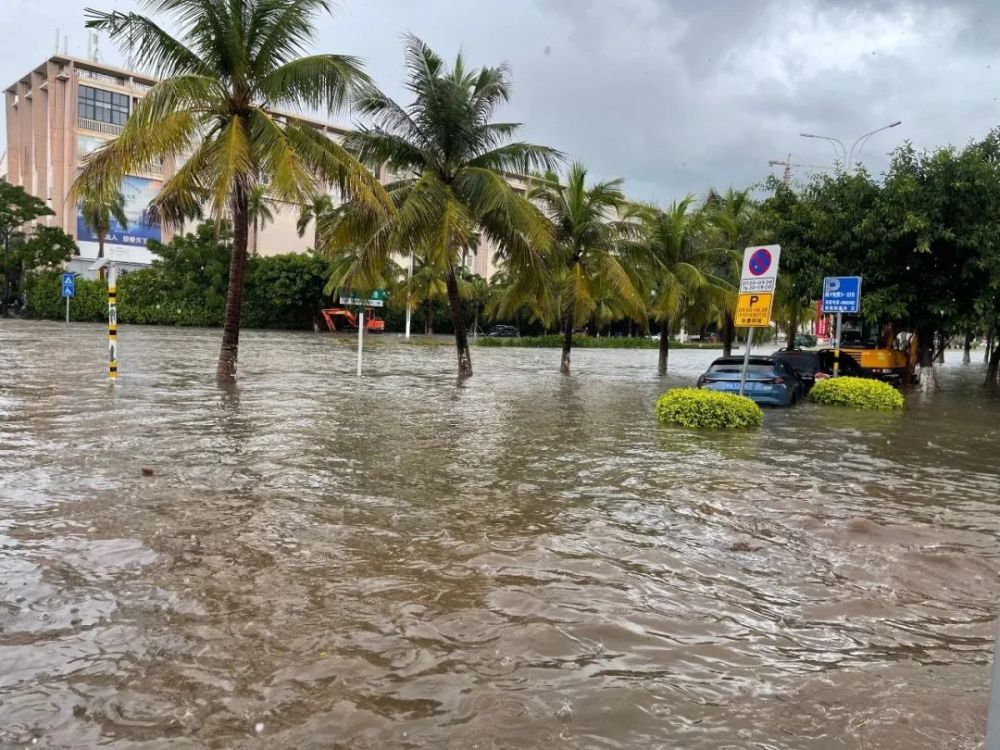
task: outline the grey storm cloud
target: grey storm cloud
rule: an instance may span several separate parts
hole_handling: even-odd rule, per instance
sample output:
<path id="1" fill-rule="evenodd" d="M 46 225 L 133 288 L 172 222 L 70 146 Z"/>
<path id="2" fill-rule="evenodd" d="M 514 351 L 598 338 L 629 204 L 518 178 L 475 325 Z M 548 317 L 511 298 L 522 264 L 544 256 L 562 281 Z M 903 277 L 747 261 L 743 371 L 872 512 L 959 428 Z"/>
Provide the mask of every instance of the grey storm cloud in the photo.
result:
<path id="1" fill-rule="evenodd" d="M 965 143 L 999 124 L 1000 66 L 1000 0 L 492 0 L 341 0 L 334 18 L 321 18 L 316 48 L 358 55 L 382 88 L 405 102 L 400 35 L 415 32 L 448 58 L 461 50 L 472 66 L 507 61 L 513 69 L 514 97 L 501 116 L 525 123 L 523 138 L 557 147 L 588 166 L 595 178 L 623 177 L 632 196 L 662 202 L 715 187 L 753 185 L 774 171 L 767 161 L 792 155 L 793 163 L 829 164 L 835 156 L 830 144 L 798 137 L 802 130 L 830 135 L 848 142 L 876 126 L 902 119 L 902 126 L 872 138 L 862 155 L 865 165 L 876 174 L 885 166 L 889 150 L 908 139 L 918 148 Z M 81 56 L 87 44 L 82 24 L 84 6 L 134 8 L 129 0 L 0 0 L 0 7 L 18 20 L 19 30 L 0 55 L 0 79 L 7 86 L 52 51 L 55 28 L 71 36 L 70 51 Z M 106 39 L 101 48 L 105 62 L 122 62 Z"/>

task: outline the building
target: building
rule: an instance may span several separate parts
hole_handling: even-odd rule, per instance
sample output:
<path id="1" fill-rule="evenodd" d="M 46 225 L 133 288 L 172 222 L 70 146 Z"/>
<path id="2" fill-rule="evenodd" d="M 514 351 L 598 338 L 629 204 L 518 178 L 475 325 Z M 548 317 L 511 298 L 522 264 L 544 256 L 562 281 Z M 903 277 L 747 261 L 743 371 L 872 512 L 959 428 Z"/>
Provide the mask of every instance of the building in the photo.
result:
<path id="1" fill-rule="evenodd" d="M 117 136 L 137 103 L 156 82 L 154 78 L 92 61 L 55 54 L 5 90 L 7 150 L 5 160 L 0 158 L 0 177 L 46 201 L 55 214 L 47 220 L 76 239 L 81 255 L 69 263 L 70 270 L 92 277 L 99 246 L 92 232 L 84 226 L 77 206 L 67 205 L 67 196 L 82 159 L 104 142 Z M 105 241 L 106 253 L 125 269 L 148 266 L 155 256 L 146 248 L 147 239 L 169 242 L 171 231 L 149 220 L 147 207 L 163 183 L 173 174 L 175 164 L 167 162 L 151 166 L 151 171 L 125 177 L 122 186 L 129 226 L 116 228 Z M 275 221 L 261 229 L 255 241 L 251 230 L 251 250 L 255 242 L 260 255 L 307 251 L 314 234 L 311 227 L 300 238 L 296 229 L 300 207 L 276 202 L 274 209 Z M 485 242 L 466 264 L 472 271 L 488 278 L 493 273 L 492 250 Z M 300 117 L 332 138 L 341 138 L 349 131 L 344 127 Z"/>

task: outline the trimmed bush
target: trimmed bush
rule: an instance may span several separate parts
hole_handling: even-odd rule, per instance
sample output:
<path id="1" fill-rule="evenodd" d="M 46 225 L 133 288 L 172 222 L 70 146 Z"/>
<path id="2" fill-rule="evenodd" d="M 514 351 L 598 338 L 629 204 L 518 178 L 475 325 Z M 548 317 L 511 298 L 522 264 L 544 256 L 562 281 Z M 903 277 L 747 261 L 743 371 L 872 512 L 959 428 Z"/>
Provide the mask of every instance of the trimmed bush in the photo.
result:
<path id="1" fill-rule="evenodd" d="M 747 397 L 696 388 L 680 388 L 670 390 L 658 399 L 656 406 L 657 419 L 662 423 L 671 423 L 690 428 L 733 429 L 741 429 L 760 426 L 763 421 L 763 413 L 759 406 Z"/>
<path id="2" fill-rule="evenodd" d="M 851 377 L 839 377 L 820 381 L 813 386 L 811 393 L 813 400 L 819 404 L 850 407 L 850 408 L 870 410 L 892 410 L 902 408 L 905 400 L 900 392 L 888 384 L 874 379 Z"/>

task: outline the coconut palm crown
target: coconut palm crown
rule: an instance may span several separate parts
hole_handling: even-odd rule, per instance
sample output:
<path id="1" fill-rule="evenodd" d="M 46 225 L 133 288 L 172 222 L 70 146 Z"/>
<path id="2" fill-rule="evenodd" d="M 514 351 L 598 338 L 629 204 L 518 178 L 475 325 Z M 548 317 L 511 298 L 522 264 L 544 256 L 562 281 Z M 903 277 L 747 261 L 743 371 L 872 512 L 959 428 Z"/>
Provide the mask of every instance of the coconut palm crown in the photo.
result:
<path id="1" fill-rule="evenodd" d="M 206 208 L 217 218 L 231 216 L 234 236 L 222 346 L 217 370 L 220 381 L 235 377 L 249 225 L 248 197 L 256 185 L 267 184 L 274 199 L 301 205 L 324 183 L 337 184 L 355 199 L 391 210 L 379 183 L 348 152 L 317 129 L 287 113 L 305 109 L 339 110 L 357 86 L 369 82 L 355 57 L 331 54 L 304 55 L 315 34 L 314 17 L 333 8 L 330 0 L 141 0 L 141 5 L 169 22 L 175 34 L 149 16 L 128 12 L 87 10 L 87 27 L 102 30 L 125 51 L 130 65 L 161 79 L 135 106 L 120 135 L 87 157 L 70 197 L 76 198 L 116 191 L 124 174 L 143 174 L 159 163 L 178 165 L 150 206 L 165 224 L 177 226 Z"/>

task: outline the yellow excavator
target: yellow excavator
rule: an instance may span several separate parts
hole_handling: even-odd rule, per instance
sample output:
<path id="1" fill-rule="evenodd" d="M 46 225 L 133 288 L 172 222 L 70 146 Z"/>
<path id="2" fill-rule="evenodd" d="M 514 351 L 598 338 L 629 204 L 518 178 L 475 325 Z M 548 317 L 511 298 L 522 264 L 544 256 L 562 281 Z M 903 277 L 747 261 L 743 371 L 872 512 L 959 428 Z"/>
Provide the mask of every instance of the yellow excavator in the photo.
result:
<path id="1" fill-rule="evenodd" d="M 856 315 L 844 315 L 842 321 L 841 350 L 855 359 L 863 370 L 867 371 L 874 377 L 897 385 L 912 383 L 914 370 L 917 363 L 918 345 L 917 336 L 909 332 L 898 332 L 895 325 L 891 323 L 879 326 L 871 324 Z"/>

